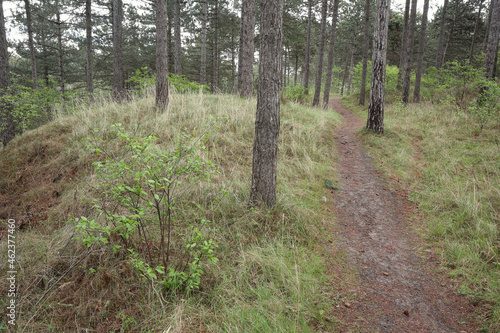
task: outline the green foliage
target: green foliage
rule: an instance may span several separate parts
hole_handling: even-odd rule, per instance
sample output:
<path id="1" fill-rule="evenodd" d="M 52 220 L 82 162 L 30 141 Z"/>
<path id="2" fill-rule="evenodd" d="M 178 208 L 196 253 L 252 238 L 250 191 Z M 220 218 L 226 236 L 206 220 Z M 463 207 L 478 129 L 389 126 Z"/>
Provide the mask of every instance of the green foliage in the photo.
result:
<path id="1" fill-rule="evenodd" d="M 165 152 L 157 145 L 158 139 L 153 136 L 140 138 L 129 135 L 121 124 L 114 124 L 112 128 L 119 148 L 112 148 L 104 144 L 103 139 L 98 137 L 96 133 L 87 138 L 87 149 L 99 156 L 105 156 L 105 160 L 94 162 L 98 182 L 94 187 L 98 197 L 93 203 L 93 209 L 99 215 L 95 220 L 82 217 L 75 219 L 82 243 L 87 246 L 100 246 L 110 248 L 115 253 L 120 252 L 129 257 L 130 264 L 146 278 L 158 282 L 171 291 L 183 287 L 187 293 L 198 288 L 203 271 L 202 266 L 204 262 L 215 263 L 214 251 L 217 247 L 216 242 L 204 235 L 201 230 L 210 230 L 210 221 L 196 218 L 183 225 L 178 220 L 176 226 L 182 226 L 188 231 L 184 238 L 184 255 L 177 260 L 173 260 L 172 249 L 174 242 L 172 232 L 174 215 L 179 214 L 190 214 L 196 216 L 203 207 L 189 207 L 182 199 L 186 189 L 200 181 L 209 180 L 214 171 L 211 162 L 202 160 L 199 152 L 204 150 L 200 139 L 191 135 L 183 134 L 175 149 Z M 182 238 L 183 230 L 179 230 L 177 239 Z M 129 154 L 119 154 L 118 150 L 124 150 Z M 129 156 L 120 159 L 116 156 Z M 122 247 L 127 250 L 121 252 Z"/>
<path id="2" fill-rule="evenodd" d="M 304 87 L 300 85 L 289 85 L 285 87 L 281 94 L 283 102 L 290 101 L 298 103 L 302 103 L 306 100 L 307 96 L 307 95 L 304 94 Z"/>
<path id="3" fill-rule="evenodd" d="M 185 76 L 181 75 L 169 74 L 169 86 L 175 89 L 178 93 L 197 92 L 201 90 L 204 92 L 208 92 L 209 90 L 207 85 L 201 85 L 195 82 L 189 81 Z M 156 81 L 156 74 L 150 72 L 147 67 L 142 67 L 141 69 L 137 69 L 134 76 L 127 80 L 127 82 L 132 83 L 133 87 L 140 93 L 144 92 L 148 88 L 155 85 Z"/>

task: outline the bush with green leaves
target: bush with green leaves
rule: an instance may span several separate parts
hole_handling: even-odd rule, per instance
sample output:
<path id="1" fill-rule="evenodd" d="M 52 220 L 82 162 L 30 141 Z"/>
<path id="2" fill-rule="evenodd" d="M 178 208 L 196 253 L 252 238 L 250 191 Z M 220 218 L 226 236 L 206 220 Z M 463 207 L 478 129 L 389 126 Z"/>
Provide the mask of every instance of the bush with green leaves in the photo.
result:
<path id="1" fill-rule="evenodd" d="M 298 103 L 303 103 L 307 97 L 304 93 L 304 87 L 300 85 L 287 85 L 283 90 L 281 94 L 283 102 L 290 101 Z"/>
<path id="2" fill-rule="evenodd" d="M 211 222 L 201 217 L 202 207 L 186 196 L 190 188 L 208 180 L 215 171 L 211 163 L 200 156 L 204 149 L 201 138 L 197 138 L 193 135 L 183 134 L 174 150 L 164 151 L 158 143 L 159 139 L 153 136 L 141 138 L 128 134 L 120 123 L 112 126 L 112 135 L 116 136 L 115 140 L 105 141 L 97 132 L 87 138 L 88 148 L 91 152 L 105 158 L 94 163 L 96 170 L 97 183 L 94 187 L 97 198 L 92 202 L 95 218 L 82 217 L 75 219 L 81 241 L 87 246 L 100 246 L 128 257 L 129 263 L 148 279 L 157 282 L 169 290 L 182 289 L 188 292 L 198 288 L 205 263 L 217 263 L 214 252 L 218 244 L 206 235 L 214 229 Z"/>
<path id="3" fill-rule="evenodd" d="M 201 85 L 195 82 L 189 81 L 186 77 L 181 75 L 169 74 L 169 86 L 175 89 L 178 93 L 197 92 L 201 90 L 204 92 L 208 92 L 208 85 Z M 154 86 L 156 82 L 156 74 L 150 72 L 147 67 L 142 67 L 141 69 L 137 69 L 134 76 L 127 80 L 128 83 L 131 83 L 134 88 L 140 93 L 144 92 L 148 88 Z"/>
<path id="4" fill-rule="evenodd" d="M 485 125 L 490 122 L 493 118 L 500 115 L 500 87 L 495 81 L 483 78 L 479 81 L 481 81 L 481 86 L 477 100 L 477 103 L 469 108 L 469 112 L 480 127 L 481 132 Z"/>

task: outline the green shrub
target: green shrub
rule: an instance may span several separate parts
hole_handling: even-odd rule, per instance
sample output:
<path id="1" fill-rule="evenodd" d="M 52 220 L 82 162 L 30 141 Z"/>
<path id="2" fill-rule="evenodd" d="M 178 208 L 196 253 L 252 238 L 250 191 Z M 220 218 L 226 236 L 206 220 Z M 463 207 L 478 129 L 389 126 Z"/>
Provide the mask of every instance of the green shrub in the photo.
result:
<path id="1" fill-rule="evenodd" d="M 197 92 L 201 90 L 204 92 L 208 92 L 208 85 L 201 85 L 195 82 L 189 81 L 186 77 L 181 75 L 169 74 L 169 86 L 175 89 L 178 93 Z M 133 88 L 140 93 L 144 92 L 148 88 L 155 85 L 156 81 L 156 74 L 150 72 L 147 67 L 142 67 L 141 69 L 137 69 L 135 75 L 126 81 L 132 84 Z"/>

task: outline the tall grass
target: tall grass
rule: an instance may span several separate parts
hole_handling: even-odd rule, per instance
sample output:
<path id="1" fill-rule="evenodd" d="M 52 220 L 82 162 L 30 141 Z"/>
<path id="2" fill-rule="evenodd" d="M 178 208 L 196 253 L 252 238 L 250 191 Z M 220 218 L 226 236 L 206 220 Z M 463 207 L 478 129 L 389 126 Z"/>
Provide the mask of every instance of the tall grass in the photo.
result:
<path id="1" fill-rule="evenodd" d="M 249 210 L 247 205 L 250 189 L 252 151 L 256 101 L 229 95 L 208 95 L 201 93 L 179 94 L 172 92 L 168 111 L 161 113 L 156 112 L 153 95 L 132 96 L 130 102 L 118 104 L 101 97 L 91 106 L 82 106 L 72 115 L 59 115 L 55 121 L 15 139 L 0 157 L 1 169 L 8 170 L 0 185 L 2 193 L 11 192 L 12 204 L 8 208 L 25 223 L 17 245 L 22 250 L 19 261 L 23 269 L 19 277 L 18 328 L 25 331 L 45 332 L 78 330 L 153 332 L 165 330 L 171 332 L 293 332 L 312 331 L 315 324 L 329 325 L 322 317 L 331 307 L 320 291 L 324 278 L 324 264 L 313 250 L 321 232 L 323 185 L 324 178 L 335 178 L 332 162 L 334 151 L 332 134 L 339 123 L 339 117 L 334 113 L 287 103 L 282 107 L 278 170 L 278 197 L 276 206 L 272 209 L 260 208 Z M 104 139 L 112 148 L 115 143 L 109 129 L 113 123 L 121 123 L 129 134 L 140 137 L 151 135 L 158 137 L 158 149 L 172 149 L 183 132 L 199 136 L 204 135 L 205 158 L 212 160 L 219 173 L 210 182 L 197 184 L 190 189 L 190 200 L 205 207 L 222 188 L 228 194 L 206 213 L 216 227 L 212 237 L 220 243 L 216 256 L 220 260 L 218 266 L 207 266 L 198 292 L 187 294 L 181 292 L 164 294 L 132 271 L 121 256 L 103 252 L 92 253 L 54 285 L 87 251 L 76 239 L 75 226 L 68 217 L 92 214 L 91 201 L 95 195 L 91 186 L 97 181 L 92 163 L 97 158 L 85 148 L 83 140 L 92 133 Z M 6 258 L 7 243 L 2 240 L 0 246 L 1 259 Z M 25 207 L 36 212 L 36 219 L 26 217 Z M 7 285 L 2 273 L 0 289 L 4 290 Z M 45 292 L 45 299 L 35 306 Z M 1 303 L 8 301 L 2 293 Z M 190 218 L 188 213 L 177 218 Z"/>
<path id="2" fill-rule="evenodd" d="M 406 108 L 399 104 L 393 104 L 386 107 L 385 126 L 386 135 L 376 135 L 362 130 L 360 136 L 383 170 L 392 178 L 398 179 L 410 192 L 410 199 L 419 203 L 419 208 L 425 215 L 425 234 L 428 240 L 439 245 L 443 266 L 451 277 L 457 277 L 461 284 L 458 291 L 490 304 L 491 312 L 484 314 L 494 332 L 500 329 L 500 146 L 500 119 L 495 119 L 486 125 L 481 132 L 479 126 L 469 114 L 450 110 L 443 105 L 424 104 L 411 104 Z M 345 103 L 357 111 L 360 116 L 366 117 L 366 112 L 355 105 L 352 99 Z"/>

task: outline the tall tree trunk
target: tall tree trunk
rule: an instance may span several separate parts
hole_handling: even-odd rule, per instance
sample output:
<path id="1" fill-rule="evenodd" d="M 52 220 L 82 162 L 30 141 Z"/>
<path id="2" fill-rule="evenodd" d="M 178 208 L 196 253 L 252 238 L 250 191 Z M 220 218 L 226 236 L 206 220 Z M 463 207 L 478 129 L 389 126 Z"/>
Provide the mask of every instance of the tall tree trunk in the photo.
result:
<path id="1" fill-rule="evenodd" d="M 443 6 L 441 19 L 440 26 L 440 30 L 438 42 L 438 47 L 436 57 L 436 67 L 437 69 L 441 68 L 441 67 L 443 63 L 442 46 L 443 46 L 445 30 L 446 16 L 448 4 L 448 0 L 445 0 Z"/>
<path id="2" fill-rule="evenodd" d="M 344 92 L 345 86 L 347 79 L 347 75 L 349 62 L 349 58 L 346 54 L 345 64 L 342 79 L 341 91 L 341 95 L 344 96 Z"/>
<path id="3" fill-rule="evenodd" d="M 25 6 L 26 18 L 26 22 L 28 34 L 28 45 L 30 52 L 30 53 L 32 76 L 33 85 L 34 89 L 38 89 L 37 69 L 36 64 L 35 52 L 33 38 L 32 22 L 30 5 L 29 0 L 24 0 Z"/>
<path id="4" fill-rule="evenodd" d="M 270 207 L 275 205 L 276 198 L 277 163 L 280 122 L 280 80 L 278 80 L 281 71 L 282 29 L 283 0 L 263 0 L 261 4 L 261 26 L 260 53 L 257 100 L 257 105 L 253 154 L 252 179 L 249 206 L 255 206 L 259 201 Z"/>
<path id="5" fill-rule="evenodd" d="M 59 1 L 55 1 L 56 9 L 56 22 L 57 28 L 58 58 L 59 76 L 61 93 L 64 95 L 65 91 L 65 87 L 64 64 L 63 58 L 62 37 L 62 24 L 60 14 Z"/>
<path id="6" fill-rule="evenodd" d="M 473 35 L 471 45 L 469 57 L 469 63 L 472 63 L 475 45 L 476 38 L 478 33 L 479 25 L 481 21 L 481 13 L 484 1 L 485 0 L 479 0 L 479 6 Z"/>
<path id="7" fill-rule="evenodd" d="M 175 72 L 174 67 L 175 69 L 174 60 L 174 49 L 175 49 L 173 40 L 174 40 L 172 32 L 173 27 L 174 15 L 173 13 L 174 3 L 175 0 L 167 0 L 167 14 L 168 18 L 167 25 L 167 33 L 168 55 L 168 67 L 169 73 L 173 73 Z M 209 0 L 204 0 L 207 1 Z"/>
<path id="8" fill-rule="evenodd" d="M 45 82 L 45 86 L 48 87 L 49 85 L 49 68 L 48 64 L 46 60 L 48 56 L 46 34 L 45 27 L 40 30 L 41 41 L 42 47 L 42 56 L 44 60 L 43 65 L 43 78 Z"/>
<path id="9" fill-rule="evenodd" d="M 330 36 L 328 60 L 327 67 L 327 71 L 325 80 L 325 84 L 323 100 L 323 109 L 327 109 L 329 104 L 329 96 L 331 85 L 334 61 L 334 48 L 336 36 L 336 30 L 338 15 L 339 0 L 334 0 L 334 3 L 332 17 L 332 24 Z"/>
<path id="10" fill-rule="evenodd" d="M 255 0 L 243 0 L 242 4 L 239 51 L 238 74 L 238 91 L 241 96 L 246 97 L 251 97 L 253 93 L 253 73 L 254 51 L 254 40 L 255 18 Z"/>
<path id="11" fill-rule="evenodd" d="M 414 33 L 416 25 L 416 14 L 417 0 L 412 0 L 410 17 L 409 24 L 408 40 L 406 54 L 406 59 L 404 69 L 403 89 L 402 98 L 403 103 L 406 104 L 409 102 L 409 98 L 411 85 L 411 77 L 414 43 Z"/>
<path id="12" fill-rule="evenodd" d="M 323 70 L 324 46 L 325 45 L 326 23 L 327 14 L 328 2 L 327 0 L 322 0 L 322 12 L 321 25 L 320 42 L 318 59 L 318 67 L 317 74 L 315 82 L 315 91 L 313 101 L 313 106 L 319 105 L 320 94 L 321 90 L 321 86 Z"/>
<path id="13" fill-rule="evenodd" d="M 180 11 L 181 3 L 180 5 L 181 0 L 174 0 L 174 40 L 175 44 L 174 57 L 174 71 L 176 75 L 182 75 L 182 67 L 181 62 L 182 64 L 181 53 L 181 39 L 180 16 Z"/>
<path id="14" fill-rule="evenodd" d="M 354 72 L 354 62 L 353 64 L 354 56 L 354 48 L 353 46 L 351 53 L 349 69 L 348 74 L 347 87 L 347 91 L 346 93 L 348 97 L 350 94 L 352 84 L 352 80 Z"/>
<path id="15" fill-rule="evenodd" d="M 168 55 L 167 26 L 167 0 L 156 0 L 156 107 L 161 110 L 166 109 L 168 105 L 169 99 L 168 67 Z"/>
<path id="16" fill-rule="evenodd" d="M 207 32 L 208 10 L 208 0 L 202 0 L 202 19 L 201 42 L 201 55 L 200 78 L 200 84 L 206 84 L 206 56 L 207 36 Z"/>
<path id="17" fill-rule="evenodd" d="M 489 32 L 491 24 L 491 18 L 493 6 L 495 0 L 490 0 L 490 4 L 488 12 L 488 16 L 486 24 L 486 31 L 483 44 L 483 52 L 486 54 L 488 35 L 489 37 Z"/>
<path id="18" fill-rule="evenodd" d="M 235 36 L 234 35 L 235 31 L 234 28 L 231 32 L 231 93 L 235 93 L 236 90 L 237 92 L 237 82 L 235 82 L 236 76 L 235 48 L 235 44 L 234 40 Z M 232 22 L 234 23 L 233 19 Z"/>
<path id="19" fill-rule="evenodd" d="M 120 102 L 125 98 L 124 87 L 123 59 L 122 40 L 123 7 L 122 0 L 113 0 L 113 56 L 113 94 L 115 101 Z"/>
<path id="20" fill-rule="evenodd" d="M 409 24 L 409 18 L 410 6 L 411 0 L 406 0 L 405 5 L 404 17 L 404 21 L 402 37 L 400 49 L 400 58 L 398 76 L 397 87 L 398 89 L 402 88 L 404 68 L 406 60 L 406 52 L 408 40 Z"/>
<path id="21" fill-rule="evenodd" d="M 213 53 L 213 66 L 212 85 L 211 89 L 214 94 L 219 91 L 218 83 L 219 75 L 219 62 L 218 39 L 218 0 L 214 0 L 214 9 L 213 22 L 214 30 Z"/>
<path id="22" fill-rule="evenodd" d="M 496 72 L 496 66 L 498 51 L 500 36 L 500 0 L 492 0 L 493 3 L 491 7 L 491 25 L 489 29 L 486 52 L 485 57 L 485 75 L 487 78 L 494 79 Z"/>
<path id="23" fill-rule="evenodd" d="M 367 129 L 375 131 L 377 133 L 384 133 L 384 127 L 383 123 L 384 115 L 385 91 L 386 64 L 387 42 L 390 4 L 388 0 L 377 0 L 376 4 L 376 17 L 374 23 L 373 54 L 372 59 L 371 87 L 370 88 L 370 101 L 368 110 Z"/>
<path id="24" fill-rule="evenodd" d="M 294 77 L 294 86 L 298 85 L 297 84 L 298 68 L 298 62 L 299 58 L 298 53 L 298 49 L 295 54 L 295 60 Z"/>
<path id="25" fill-rule="evenodd" d="M 453 18 L 449 33 L 444 49 L 442 53 L 441 66 L 445 64 L 446 57 L 449 45 L 451 44 L 451 40 L 453 36 L 454 30 L 455 25 L 457 17 L 456 12 L 453 14 Z"/>
<path id="26" fill-rule="evenodd" d="M 93 60 L 92 37 L 92 31 L 91 8 L 91 0 L 86 0 L 86 9 L 85 13 L 86 21 L 86 47 L 87 63 L 86 84 L 86 88 L 89 100 L 91 103 L 94 101 L 93 94 Z"/>
<path id="27" fill-rule="evenodd" d="M 309 87 L 310 65 L 310 52 L 311 36 L 312 14 L 312 8 L 313 0 L 309 0 L 308 3 L 308 20 L 306 38 L 305 62 L 304 67 L 305 65 L 304 72 L 304 92 L 307 96 L 309 93 Z"/>
<path id="28" fill-rule="evenodd" d="M 3 7 L 3 0 L 0 0 L 0 98 L 7 93 L 10 85 L 10 71 L 9 64 L 8 45 L 6 37 L 5 22 Z M 0 106 L 0 138 L 4 147 L 15 137 L 15 121 L 12 112 L 12 106 L 7 102 L 1 101 Z"/>
<path id="29" fill-rule="evenodd" d="M 360 90 L 359 105 L 365 105 L 366 85 L 367 71 L 367 67 L 369 47 L 369 41 L 370 35 L 369 37 L 370 21 L 370 0 L 365 0 L 365 11 L 364 34 L 364 46 L 363 55 L 362 72 L 361 85 Z"/>
<path id="30" fill-rule="evenodd" d="M 426 33 L 427 20 L 429 5 L 429 0 L 424 0 L 424 4 L 419 41 L 418 59 L 417 64 L 416 73 L 413 103 L 420 103 L 420 93 L 421 79 L 423 68 L 423 61 L 425 45 Z"/>

